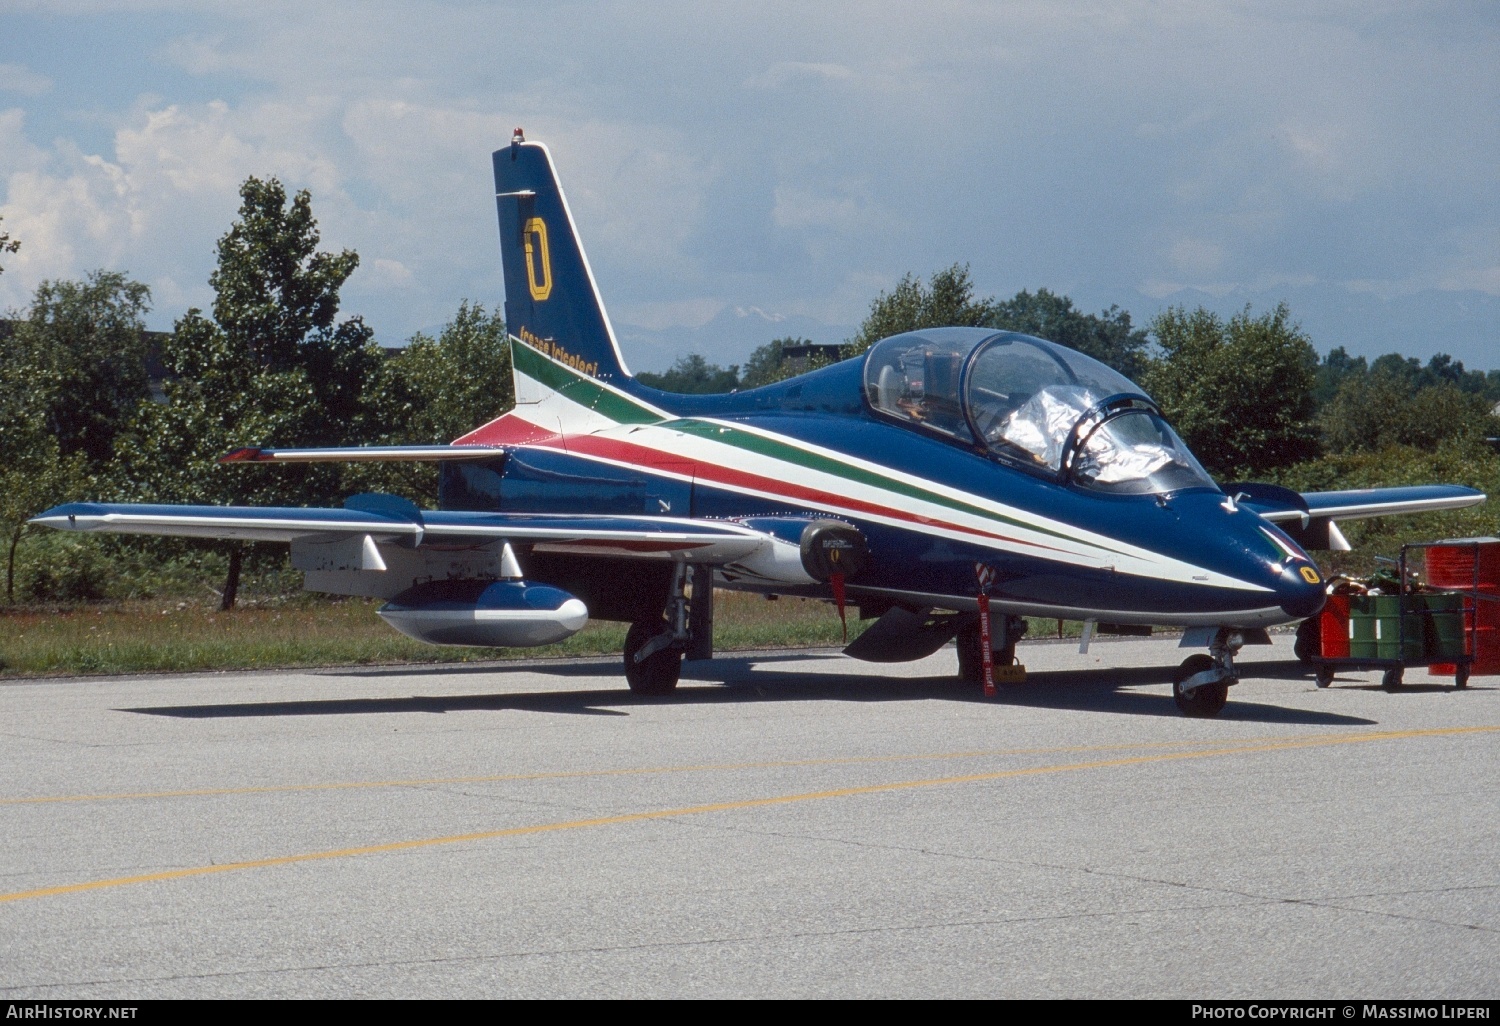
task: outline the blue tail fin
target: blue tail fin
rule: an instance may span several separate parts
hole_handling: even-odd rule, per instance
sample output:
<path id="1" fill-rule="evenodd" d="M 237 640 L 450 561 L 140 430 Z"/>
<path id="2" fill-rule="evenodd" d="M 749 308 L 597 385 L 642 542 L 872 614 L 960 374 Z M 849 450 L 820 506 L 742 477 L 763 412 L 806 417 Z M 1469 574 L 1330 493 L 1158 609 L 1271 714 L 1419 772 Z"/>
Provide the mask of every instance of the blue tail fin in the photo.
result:
<path id="1" fill-rule="evenodd" d="M 583 250 L 579 245 L 572 217 L 558 181 L 549 151 L 540 143 L 523 141 L 519 129 L 511 145 L 494 153 L 493 160 L 506 295 L 505 320 L 510 334 L 553 359 L 601 380 L 621 386 L 630 379 Z"/>

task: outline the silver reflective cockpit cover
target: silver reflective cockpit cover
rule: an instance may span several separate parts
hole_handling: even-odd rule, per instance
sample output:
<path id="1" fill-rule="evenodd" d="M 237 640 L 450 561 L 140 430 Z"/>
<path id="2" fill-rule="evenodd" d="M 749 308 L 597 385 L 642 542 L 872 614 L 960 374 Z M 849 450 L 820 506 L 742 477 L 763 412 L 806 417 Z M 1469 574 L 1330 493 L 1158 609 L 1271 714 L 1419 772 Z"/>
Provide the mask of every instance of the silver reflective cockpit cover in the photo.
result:
<path id="1" fill-rule="evenodd" d="M 1078 420 L 1102 399 L 1085 388 L 1074 385 L 1055 385 L 1042 388 L 1006 417 L 999 432 L 1001 440 L 1026 452 L 1037 462 L 1055 471 L 1060 469 L 1062 453 L 1069 436 Z"/>

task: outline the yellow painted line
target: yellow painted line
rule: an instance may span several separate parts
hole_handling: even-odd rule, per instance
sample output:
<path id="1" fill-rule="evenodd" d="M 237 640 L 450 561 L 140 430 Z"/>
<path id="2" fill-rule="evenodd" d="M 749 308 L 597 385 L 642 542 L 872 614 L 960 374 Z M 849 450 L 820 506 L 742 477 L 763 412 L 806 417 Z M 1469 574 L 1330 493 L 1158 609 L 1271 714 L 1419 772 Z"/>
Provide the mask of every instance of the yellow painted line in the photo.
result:
<path id="1" fill-rule="evenodd" d="M 263 785 L 233 788 L 209 788 L 148 792 L 132 792 L 0 798 L 0 806 L 13 805 L 136 800 L 413 787 L 685 773 L 931 761 L 1147 749 L 1259 744 L 1296 739 L 1292 737 L 1248 738 L 1241 741 L 1218 739 L 1180 740 L 1126 744 L 985 750 L 860 757 L 835 757 L 793 760 L 692 764 L 665 766 L 452 777 L 332 782 L 312 784 Z M 1337 735 L 1310 735 L 1316 737 Z"/>
<path id="2" fill-rule="evenodd" d="M 1364 742 L 1496 732 L 1500 726 L 1489 726 L 1380 732 L 1287 740 L 1247 747 L 1235 746 L 1201 751 L 1163 753 L 1081 763 L 1024 768 L 969 775 L 903 781 L 608 816 L 480 832 L 188 868 L 0 894 L 0 903 L 237 871 L 367 855 L 405 851 L 445 845 L 633 823 L 915 789 L 1220 756 L 1248 754 Z"/>

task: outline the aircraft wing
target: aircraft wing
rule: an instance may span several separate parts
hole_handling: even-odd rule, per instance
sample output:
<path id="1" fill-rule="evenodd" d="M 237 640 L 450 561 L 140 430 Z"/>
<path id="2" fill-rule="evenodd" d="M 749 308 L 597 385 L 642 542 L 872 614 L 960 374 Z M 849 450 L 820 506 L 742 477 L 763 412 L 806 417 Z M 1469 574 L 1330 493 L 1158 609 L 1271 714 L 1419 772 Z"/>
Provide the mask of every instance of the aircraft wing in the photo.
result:
<path id="1" fill-rule="evenodd" d="M 1225 486 L 1224 490 L 1243 506 L 1280 526 L 1306 548 L 1348 551 L 1349 544 L 1337 527 L 1337 521 L 1342 520 L 1463 508 L 1484 502 L 1488 496 L 1472 488 L 1453 485 L 1429 485 L 1300 493 L 1280 486 L 1252 483 Z"/>
<path id="2" fill-rule="evenodd" d="M 413 548 L 424 543 L 473 544 L 493 540 L 527 543 L 540 551 L 722 564 L 747 557 L 769 541 L 767 534 L 734 523 L 645 516 L 527 514 L 421 510 L 406 502 L 369 503 L 365 508 L 235 507 L 173 505 L 74 503 L 54 507 L 29 522 L 66 531 L 158 535 L 279 542 L 332 540 L 360 536 Z"/>

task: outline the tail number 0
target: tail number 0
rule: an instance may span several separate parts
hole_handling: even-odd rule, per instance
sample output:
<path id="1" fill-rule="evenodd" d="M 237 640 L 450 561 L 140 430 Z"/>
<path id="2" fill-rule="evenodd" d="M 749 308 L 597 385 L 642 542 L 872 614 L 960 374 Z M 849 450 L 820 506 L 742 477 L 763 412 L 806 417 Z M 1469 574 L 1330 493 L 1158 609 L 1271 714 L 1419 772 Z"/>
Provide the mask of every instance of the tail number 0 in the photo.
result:
<path id="1" fill-rule="evenodd" d="M 523 232 L 524 248 L 529 291 L 533 300 L 544 301 L 549 297 L 552 286 L 552 278 L 546 224 L 541 218 L 533 217 L 526 222 Z"/>

